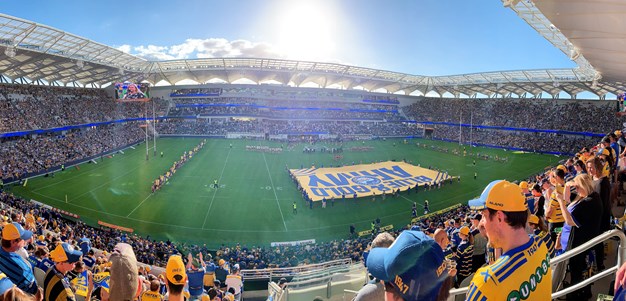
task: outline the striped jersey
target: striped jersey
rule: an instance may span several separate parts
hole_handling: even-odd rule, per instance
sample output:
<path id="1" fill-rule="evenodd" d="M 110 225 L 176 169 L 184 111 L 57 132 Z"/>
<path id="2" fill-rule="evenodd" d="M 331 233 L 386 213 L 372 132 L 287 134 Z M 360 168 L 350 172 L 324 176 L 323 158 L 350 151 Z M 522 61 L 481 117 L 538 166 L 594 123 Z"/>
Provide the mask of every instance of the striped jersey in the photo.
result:
<path id="1" fill-rule="evenodd" d="M 529 193 L 525 193 L 524 196 L 526 200 L 527 206 L 531 213 L 532 214 L 536 214 L 536 211 L 537 209 L 535 205 L 535 199 L 531 192 L 527 192 Z"/>
<path id="2" fill-rule="evenodd" d="M 530 235 L 527 243 L 506 252 L 493 264 L 478 269 L 472 280 L 467 293 L 466 300 L 477 300 L 481 301 L 494 300 L 550 300 L 552 289 L 552 273 L 549 262 L 550 258 L 545 243 L 536 236 Z"/>
<path id="3" fill-rule="evenodd" d="M 552 209 L 551 215 L 550 216 L 546 216 L 546 220 L 550 223 L 555 223 L 564 222 L 565 220 L 563 216 L 561 208 L 558 201 L 556 197 L 557 191 L 561 193 L 563 193 L 563 186 L 557 185 L 555 191 L 553 191 L 550 197 L 549 205 Z"/>
<path id="4" fill-rule="evenodd" d="M 20 289 L 31 294 L 35 294 L 37 291 L 37 284 L 35 279 L 33 270 L 29 262 L 15 252 L 8 252 L 1 248 L 0 249 L 0 271 L 7 275 L 8 278 Z"/>
<path id="5" fill-rule="evenodd" d="M 468 277 L 472 272 L 472 263 L 473 251 L 474 249 L 472 244 L 466 240 L 462 240 L 457 249 L 457 265 L 458 275 L 462 277 Z"/>
<path id="6" fill-rule="evenodd" d="M 550 233 L 538 230 L 535 230 L 535 235 L 545 243 L 548 250 L 548 254 L 549 254 L 551 258 L 554 257 L 555 248 L 555 244 L 551 237 Z"/>
<path id="7" fill-rule="evenodd" d="M 76 301 L 75 295 L 73 291 L 67 278 L 55 267 L 54 267 L 48 271 L 44 279 L 43 289 L 44 291 L 44 300 L 49 301 Z"/>

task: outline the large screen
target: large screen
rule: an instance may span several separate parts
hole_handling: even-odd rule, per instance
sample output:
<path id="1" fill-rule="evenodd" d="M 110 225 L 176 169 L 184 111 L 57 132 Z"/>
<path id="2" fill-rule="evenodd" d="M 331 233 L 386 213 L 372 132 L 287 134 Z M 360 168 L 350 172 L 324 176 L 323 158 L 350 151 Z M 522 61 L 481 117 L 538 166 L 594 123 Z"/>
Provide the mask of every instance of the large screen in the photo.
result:
<path id="1" fill-rule="evenodd" d="M 150 101 L 149 84 L 145 83 L 135 83 L 127 81 L 115 83 L 115 97 L 116 101 Z"/>

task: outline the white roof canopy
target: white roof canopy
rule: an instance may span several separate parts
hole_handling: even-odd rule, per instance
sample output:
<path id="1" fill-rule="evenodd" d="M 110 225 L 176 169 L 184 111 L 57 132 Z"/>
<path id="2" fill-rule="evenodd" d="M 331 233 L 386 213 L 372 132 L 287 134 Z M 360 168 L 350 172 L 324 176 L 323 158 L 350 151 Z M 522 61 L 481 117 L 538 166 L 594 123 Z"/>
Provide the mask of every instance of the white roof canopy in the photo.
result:
<path id="1" fill-rule="evenodd" d="M 0 14 L 0 81 L 60 85 L 74 84 L 97 87 L 113 81 L 127 80 L 148 81 L 154 84 L 163 81 L 173 84 L 186 79 L 202 84 L 215 79 L 230 83 L 245 78 L 257 83 L 272 81 L 299 86 L 311 82 L 321 87 L 338 86 L 348 89 L 359 87 L 371 91 L 383 89 L 390 93 L 401 92 L 408 94 L 418 91 L 424 94 L 434 91 L 441 95 L 447 92 L 457 96 L 461 94 L 472 96 L 478 93 L 486 95 L 536 95 L 543 92 L 556 96 L 563 90 L 573 97 L 580 92 L 588 91 L 600 96 L 626 90 L 617 76 L 601 76 L 583 56 L 585 48 L 581 46 L 575 60 L 579 67 L 571 69 L 522 70 L 489 72 L 444 76 L 425 76 L 331 63 L 261 58 L 210 58 L 163 61 L 149 61 L 108 46 L 48 26 L 6 15 Z M 558 47 L 562 44 L 568 52 L 573 47 L 560 31 L 554 31 L 554 27 L 531 1 L 502 1 L 514 10 L 541 34 Z"/>

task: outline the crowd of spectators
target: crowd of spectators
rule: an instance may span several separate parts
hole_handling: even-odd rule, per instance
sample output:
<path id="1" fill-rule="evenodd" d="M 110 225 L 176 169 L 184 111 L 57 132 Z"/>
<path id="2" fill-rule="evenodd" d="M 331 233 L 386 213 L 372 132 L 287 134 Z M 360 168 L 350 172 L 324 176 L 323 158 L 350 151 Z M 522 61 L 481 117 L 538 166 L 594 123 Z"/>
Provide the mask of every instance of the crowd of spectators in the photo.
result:
<path id="1" fill-rule="evenodd" d="M 64 133 L 54 133 L 12 138 L 0 143 L 0 177 L 4 180 L 19 179 L 28 174 L 44 172 L 53 167 L 99 155 L 103 153 L 136 143 L 144 139 L 144 134 L 136 122 L 116 124 L 72 130 Z"/>
<path id="2" fill-rule="evenodd" d="M 445 122 L 456 123 L 461 122 L 467 124 L 491 126 L 497 126 L 551 130 L 561 130 L 579 132 L 585 132 L 604 133 L 621 127 L 621 120 L 614 118 L 616 110 L 614 102 L 609 102 L 570 100 L 522 99 L 457 99 L 435 98 L 420 98 L 414 103 L 402 109 L 409 119 L 419 121 Z"/>
<path id="3" fill-rule="evenodd" d="M 555 133 L 514 131 L 487 129 L 470 129 L 464 126 L 460 135 L 458 126 L 439 125 L 435 125 L 432 137 L 439 139 L 458 141 L 461 134 L 461 140 L 465 143 L 479 144 L 497 146 L 510 149 L 515 148 L 539 152 L 556 152 L 568 154 L 574 154 L 580 149 L 580 145 L 589 145 L 598 141 L 598 137 L 575 135 L 564 135 Z"/>
<path id="4" fill-rule="evenodd" d="M 267 133 L 272 135 L 277 134 L 295 135 L 306 134 L 314 134 L 355 135 L 359 134 L 375 136 L 422 136 L 422 129 L 414 124 L 409 124 L 398 122 L 387 122 L 331 121 L 265 120 L 241 120 L 229 118 L 215 118 L 210 120 L 205 119 L 191 120 L 189 119 L 185 120 L 169 119 L 157 124 L 157 130 L 160 134 L 181 135 L 224 135 L 228 133 Z"/>
<path id="5" fill-rule="evenodd" d="M 134 102 L 116 102 L 101 89 L 72 88 L 22 85 L 0 85 L 0 133 L 40 129 L 49 129 L 72 125 L 84 124 L 132 118 L 137 118 L 147 116 L 152 118 L 152 105 Z M 155 112 L 158 117 L 166 114 L 169 103 L 163 99 L 155 98 Z"/>
<path id="6" fill-rule="evenodd" d="M 287 119 L 318 119 L 341 120 L 382 120 L 393 121 L 404 120 L 403 116 L 398 112 L 398 106 L 392 105 L 368 102 L 309 101 L 302 100 L 298 101 L 293 101 L 282 99 L 267 99 L 247 97 L 216 97 L 214 98 L 172 98 L 176 106 L 170 112 L 170 116 L 237 116 L 260 117 Z"/>
<path id="7" fill-rule="evenodd" d="M 140 263 L 165 267 L 176 254 L 205 254 L 209 264 L 223 265 L 222 260 L 229 266 L 245 269 L 281 268 L 348 258 L 359 262 L 372 237 L 352 237 L 319 243 L 277 247 L 233 245 L 211 250 L 206 246 L 160 241 L 103 227 L 95 228 L 63 216 L 47 207 L 0 191 L 0 224 L 19 223 L 39 235 L 25 248 L 32 253 L 38 246 L 57 247 L 55 243 L 62 242 L 79 246 L 84 237 L 93 247 L 110 252 L 116 250 L 120 243 L 128 243 Z M 538 210 L 545 207 L 560 208 L 562 212 L 568 211 L 569 192 L 575 190 L 586 198 L 573 199 L 572 205 L 584 204 L 587 198 L 609 198 L 606 194 L 595 196 L 589 179 L 609 177 L 611 183 L 618 183 L 617 159 L 622 151 L 609 151 L 621 136 L 617 136 L 594 149 L 604 165 L 575 168 L 575 161 L 594 157 L 587 152 L 577 153 L 581 146 L 593 146 L 598 139 L 582 136 L 495 130 L 462 128 L 462 140 L 478 143 L 545 151 L 555 151 L 578 154 L 564 165 L 527 179 L 526 183 L 536 194 L 529 193 L 528 200 L 533 202 L 534 224 L 548 222 L 552 209 Z M 578 103 L 541 100 L 459 100 L 423 99 L 403 110 L 411 119 L 458 123 L 457 115 L 472 116 L 473 124 L 577 131 L 604 132 L 620 126 L 616 118 L 604 118 L 613 112 L 609 104 L 582 105 Z M 145 108 L 140 104 L 118 104 L 107 98 L 101 90 L 0 85 L 0 129 L 5 132 L 120 119 L 143 116 Z M 26 174 L 44 171 L 51 167 L 99 155 L 111 150 L 139 142 L 145 136 L 136 122 L 78 129 L 60 133 L 8 138 L 0 144 L 0 158 L 2 179 L 19 178 Z M 388 122 L 281 120 L 241 120 L 230 118 L 196 119 L 170 119 L 157 123 L 157 131 L 162 134 L 193 135 L 224 135 L 228 133 L 258 133 L 281 134 L 325 133 L 338 135 L 361 134 L 380 136 L 396 135 L 401 136 L 421 134 L 421 128 L 400 122 Z M 413 224 L 391 232 L 395 236 L 407 229 L 420 230 L 435 236 L 439 229 L 444 231 L 450 243 L 445 253 L 456 259 L 461 269 L 468 264 L 466 258 L 459 260 L 458 246 L 464 237 L 471 236 L 470 242 L 476 246 L 478 233 L 476 224 L 477 216 L 465 205 L 448 211 L 419 218 Z M 582 221 L 574 207 L 561 224 L 571 224 L 572 231 L 586 231 L 589 224 L 605 219 L 605 214 L 593 214 L 594 218 Z M 277 108 L 292 102 L 236 98 L 244 108 L 259 104 L 277 106 L 265 110 L 273 117 L 283 109 Z M 351 104 L 329 103 L 315 104 L 316 108 L 367 108 L 376 110 L 391 107 L 385 104 Z M 459 128 L 452 126 L 434 125 L 434 137 L 455 140 L 459 139 Z M 573 246 L 561 243 L 549 230 L 537 226 L 537 234 L 555 248 L 564 251 Z M 485 249 L 488 263 L 498 256 L 496 251 L 483 246 L 475 249 Z M 306 101 L 298 101 L 297 108 L 304 109 L 314 104 Z M 180 104 L 196 104 L 198 99 L 176 100 Z M 168 103 L 162 100 L 157 111 L 165 112 Z M 581 256 L 575 266 L 577 272 L 585 262 Z M 330 114 L 321 119 L 343 119 Z M 231 108 L 224 98 L 221 108 Z M 366 119 L 357 111 L 355 119 Z M 579 179 L 566 185 L 565 179 Z M 603 202 L 601 211 L 606 213 L 607 205 Z M 300 115 L 288 111 L 296 120 Z M 568 192 L 557 192 L 562 186 Z M 209 110 L 208 115 L 221 115 Z M 592 237 L 600 232 L 594 228 L 593 232 Z M 601 255 L 597 264 L 598 268 L 603 259 Z M 592 177 L 586 175 L 588 167 Z"/>

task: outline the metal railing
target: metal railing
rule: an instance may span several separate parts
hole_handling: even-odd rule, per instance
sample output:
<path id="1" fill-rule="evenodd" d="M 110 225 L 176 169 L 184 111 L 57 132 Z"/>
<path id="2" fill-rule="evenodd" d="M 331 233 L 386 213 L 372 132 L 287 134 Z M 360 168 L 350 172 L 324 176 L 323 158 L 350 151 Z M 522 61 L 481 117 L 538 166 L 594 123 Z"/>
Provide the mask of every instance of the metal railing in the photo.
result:
<path id="1" fill-rule="evenodd" d="M 551 268 L 557 264 L 563 262 L 579 254 L 592 248 L 596 245 L 615 237 L 619 238 L 619 245 L 617 251 L 617 257 L 616 264 L 610 268 L 608 267 L 603 271 L 581 282 L 566 288 L 557 291 L 552 294 L 552 299 L 555 299 L 582 288 L 587 285 L 594 283 L 595 281 L 615 273 L 624 262 L 626 259 L 626 235 L 621 230 L 610 230 L 561 255 L 551 259 L 550 264 Z M 468 293 L 468 287 L 464 287 L 462 288 L 454 289 L 450 290 L 450 296 L 454 296 Z"/>
<path id="2" fill-rule="evenodd" d="M 342 271 L 347 271 L 352 264 L 352 260 L 349 258 L 343 259 L 335 260 L 322 263 L 286 268 L 278 268 L 254 270 L 243 270 L 241 271 L 243 278 L 247 280 L 252 279 L 267 279 L 272 280 L 279 279 L 283 277 L 290 278 L 300 276 L 304 278 L 312 277 L 311 274 L 323 275 L 324 273 L 331 274 Z"/>

